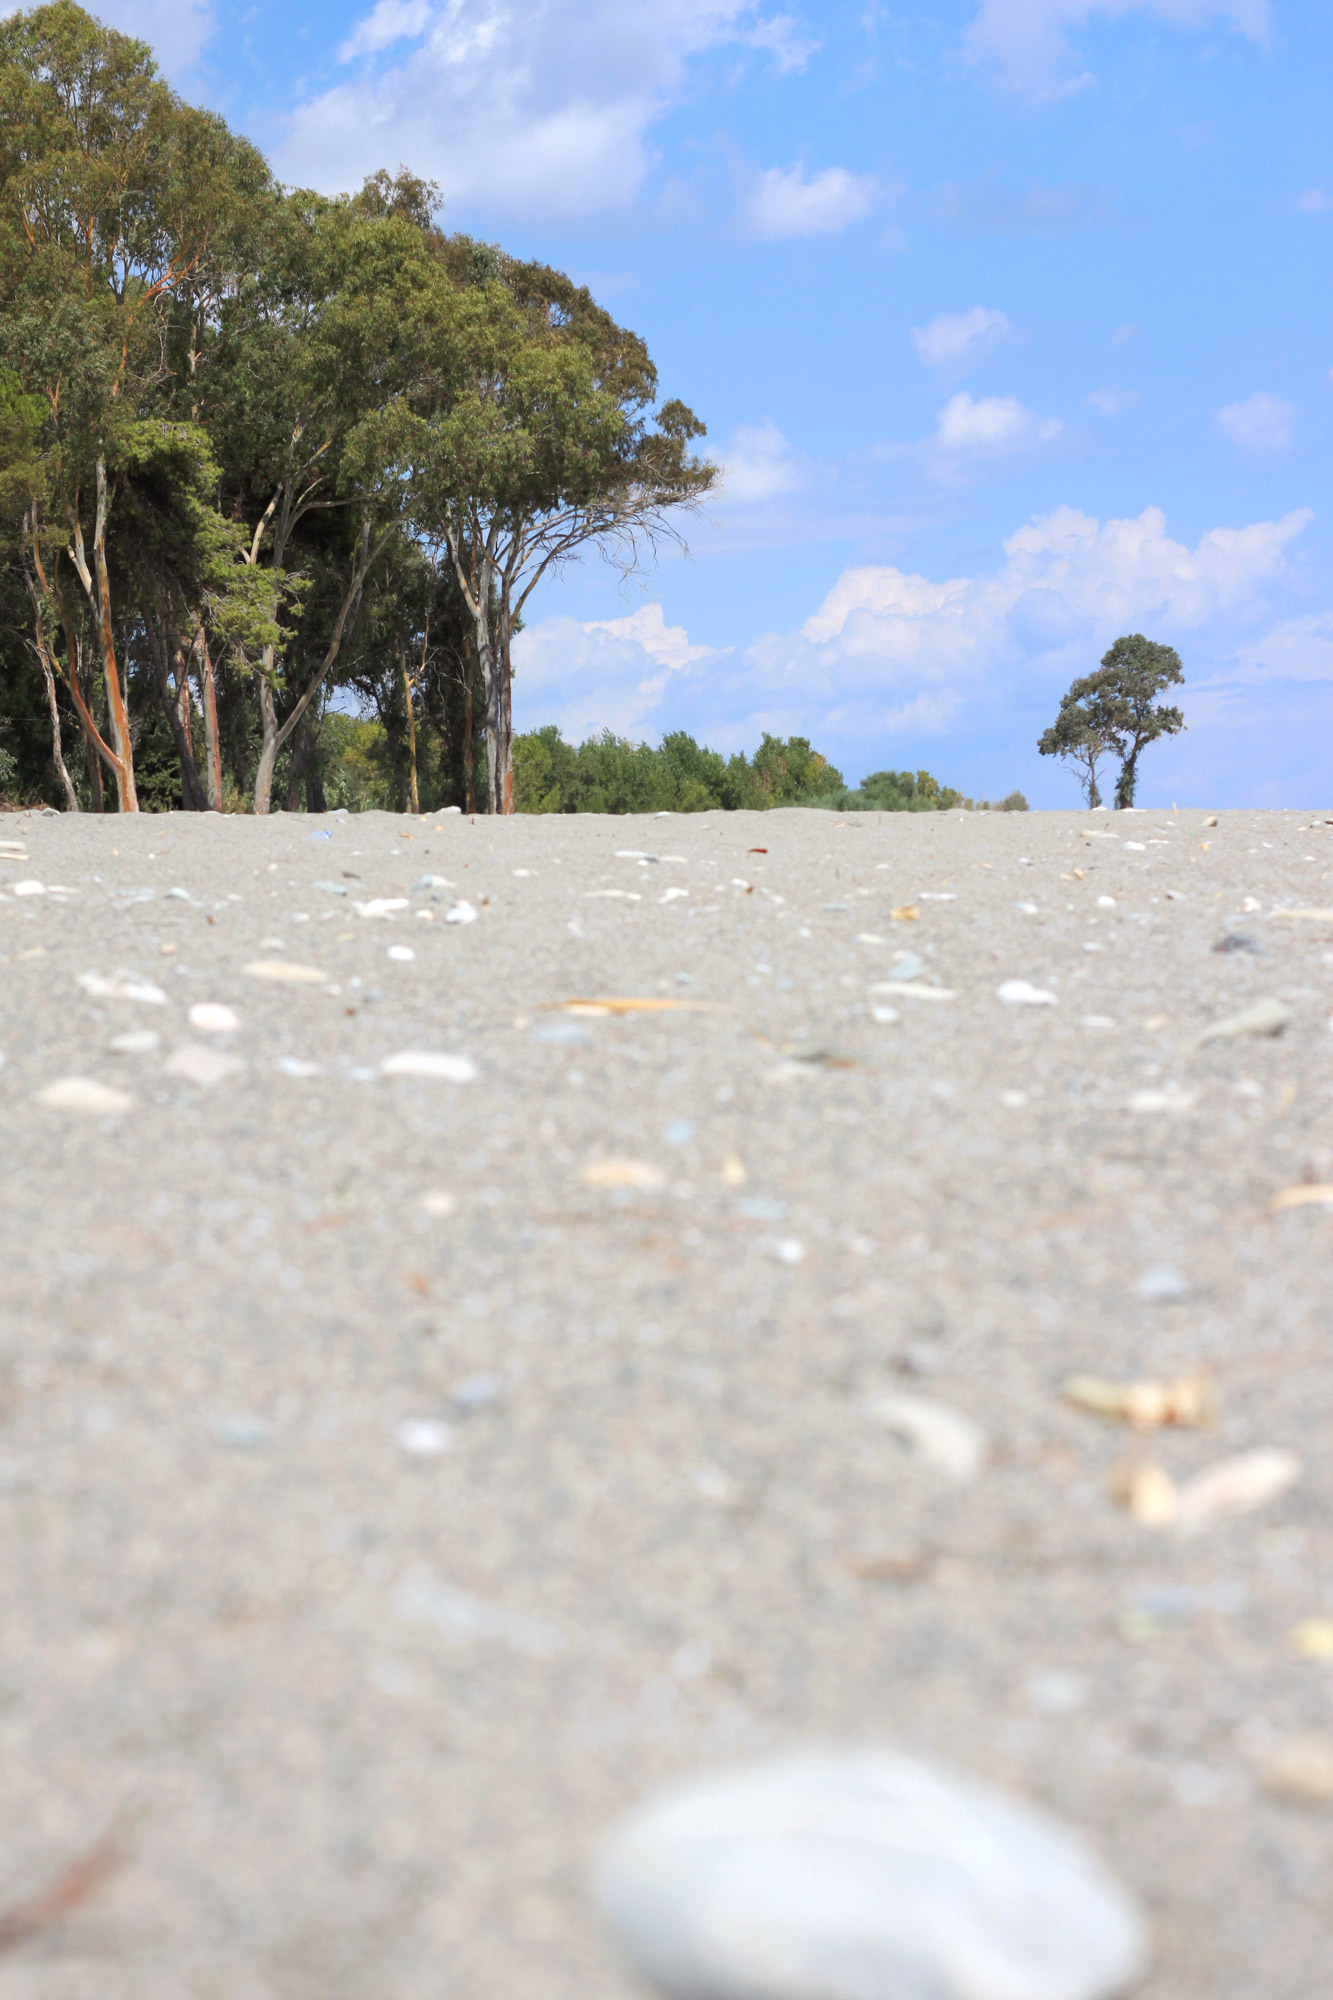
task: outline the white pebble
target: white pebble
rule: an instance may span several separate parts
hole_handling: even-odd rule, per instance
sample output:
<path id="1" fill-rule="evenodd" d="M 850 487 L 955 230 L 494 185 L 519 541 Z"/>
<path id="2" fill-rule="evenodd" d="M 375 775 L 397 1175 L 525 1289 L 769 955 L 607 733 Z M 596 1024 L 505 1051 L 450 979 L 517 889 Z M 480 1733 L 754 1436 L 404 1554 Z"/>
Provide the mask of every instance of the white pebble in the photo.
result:
<path id="1" fill-rule="evenodd" d="M 1058 1005 L 1057 996 L 1022 979 L 1012 979 L 1002 983 L 996 993 L 996 997 L 1005 1005 Z"/>
<path id="2" fill-rule="evenodd" d="M 958 1485 L 970 1483 L 980 1472 L 987 1454 L 987 1440 L 984 1431 L 970 1417 L 948 1405 L 927 1398 L 897 1393 L 876 1398 L 868 1407 L 868 1415 L 907 1443 L 913 1454 Z"/>
<path id="3" fill-rule="evenodd" d="M 388 1058 L 381 1063 L 380 1070 L 384 1076 L 411 1076 L 438 1079 L 461 1084 L 474 1081 L 478 1073 L 474 1063 L 468 1057 L 441 1053 L 418 1051 L 407 1051 Z"/>
<path id="4" fill-rule="evenodd" d="M 198 1045 L 186 1043 L 181 1045 L 165 1063 L 166 1074 L 202 1088 L 213 1088 L 244 1070 L 245 1064 L 241 1058 Z"/>
<path id="5" fill-rule="evenodd" d="M 439 1219 L 446 1219 L 456 1214 L 459 1206 L 457 1197 L 452 1193 L 443 1189 L 430 1189 L 421 1196 L 421 1208 L 427 1215 Z"/>
<path id="6" fill-rule="evenodd" d="M 238 1031 L 241 1025 L 240 1019 L 233 1009 L 223 1003 L 199 1002 L 190 1007 L 188 1017 L 190 1026 L 199 1032 L 214 1033 L 228 1033 Z"/>
<path id="7" fill-rule="evenodd" d="M 796 1239 L 783 1239 L 774 1246 L 774 1254 L 780 1263 L 794 1267 L 804 1261 L 806 1253 L 803 1243 Z"/>
<path id="8" fill-rule="evenodd" d="M 43 883 L 34 879 L 26 879 L 10 885 L 11 893 L 17 897 L 41 896 L 46 894 L 46 889 Z"/>
<path id="9" fill-rule="evenodd" d="M 408 1419 L 399 1423 L 395 1431 L 396 1442 L 406 1454 L 416 1457 L 434 1457 L 442 1455 L 452 1449 L 456 1433 L 451 1426 L 433 1419 Z"/>
<path id="10" fill-rule="evenodd" d="M 390 960 L 401 962 L 407 962 L 415 959 L 415 953 L 412 948 L 404 945 L 396 945 L 388 948 L 387 955 Z"/>
<path id="11" fill-rule="evenodd" d="M 124 1113 L 132 1107 L 133 1100 L 127 1093 L 86 1078 L 70 1077 L 55 1081 L 37 1092 L 35 1101 L 45 1107 L 89 1116 L 110 1116 Z"/>
<path id="12" fill-rule="evenodd" d="M 809 1751 L 667 1787 L 614 1830 L 598 1861 L 595 1890 L 608 1923 L 631 1962 L 673 2000 L 1036 2000 L 1110 2000 L 1145 1970 L 1145 1929 L 1131 1900 L 1077 1835 L 1023 1802 L 964 1774 L 884 1749 Z"/>
<path id="13" fill-rule="evenodd" d="M 468 902 L 463 900 L 450 908 L 446 914 L 446 922 L 452 924 L 469 924 L 477 920 L 478 911 Z"/>
<path id="14" fill-rule="evenodd" d="M 108 1044 L 109 1049 L 117 1053 L 131 1055 L 146 1055 L 154 1053 L 160 1045 L 160 1037 L 156 1032 L 147 1030 L 131 1031 L 112 1037 Z"/>
<path id="15" fill-rule="evenodd" d="M 390 917 L 399 910 L 409 907 L 408 898 L 381 898 L 354 903 L 354 907 L 362 919 L 384 919 Z"/>
<path id="16" fill-rule="evenodd" d="M 93 999 L 128 1000 L 144 1004 L 165 1005 L 168 1000 L 164 990 L 153 984 L 130 975 L 120 974 L 109 977 L 92 973 L 78 975 L 77 984 Z"/>

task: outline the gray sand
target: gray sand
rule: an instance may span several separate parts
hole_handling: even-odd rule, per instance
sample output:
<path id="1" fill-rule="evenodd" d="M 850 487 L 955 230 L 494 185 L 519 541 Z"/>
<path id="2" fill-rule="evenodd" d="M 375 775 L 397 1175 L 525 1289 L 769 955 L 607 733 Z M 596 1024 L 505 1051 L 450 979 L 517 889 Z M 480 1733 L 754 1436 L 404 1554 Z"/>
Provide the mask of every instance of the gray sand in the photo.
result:
<path id="1" fill-rule="evenodd" d="M 1333 1729 L 1333 1660 L 1300 1656 L 1292 1628 L 1333 1614 L 1329 1210 L 1266 1204 L 1296 1181 L 1333 1181 L 1333 919 L 1280 918 L 1279 906 L 1333 910 L 1333 827 L 1319 814 L 1083 816 L 714 815 L 653 819 L 0 818 L 29 858 L 0 861 L 0 1577 L 0 2000 L 627 2000 L 639 1990 L 599 1932 L 585 1884 L 597 1835 L 648 1787 L 675 1773 L 808 1740 L 885 1739 L 965 1765 L 1075 1823 L 1149 1909 L 1157 1940 L 1150 2000 L 1323 2000 L 1333 1951 L 1333 1812 L 1269 1795 L 1260 1773 L 1284 1739 Z M 1299 1452 L 1304 1479 L 1274 1504 L 1188 1540 L 1138 1524 L 1110 1496 L 1116 1462 L 1149 1457 L 1177 1477 L 1257 1446 Z M 1203 1363 L 1218 1377 L 1219 1424 L 1140 1439 L 1059 1399 L 1067 1374 L 1175 1376 Z M 936 1398 L 985 1428 L 990 1458 L 972 1484 L 951 1483 L 867 1414 L 891 1391 Z M 120 1865 L 69 1907 L 2 1925 L 109 1835 Z M 131 1109 L 105 1118 L 35 1103 L 44 1086 L 75 1075 L 128 1094 Z M 1207 1025 L 1269 997 L 1292 1010 L 1284 1034 L 1193 1044 Z M 707 1010 L 579 1018 L 555 1003 L 604 995 L 689 999 Z M 378 1072 L 405 1050 L 470 1057 L 473 1082 Z M 212 1088 L 166 1072 L 183 1042 L 245 1063 Z M 872 993 L 908 950 L 948 1001 Z M 319 984 L 261 983 L 242 968 L 269 959 L 317 968 Z M 86 974 L 157 985 L 166 1002 L 94 997 Z M 640 1186 L 589 1186 L 582 1169 L 611 1157 L 637 1162 Z M 195 1002 L 234 1007 L 235 1035 L 190 1030 Z M 1007 979 L 1053 991 L 1056 1006 L 1003 1006 Z M 365 920 L 354 901 L 404 897 L 406 909 Z M 134 1031 L 161 1037 L 151 1054 L 109 1048 Z"/>

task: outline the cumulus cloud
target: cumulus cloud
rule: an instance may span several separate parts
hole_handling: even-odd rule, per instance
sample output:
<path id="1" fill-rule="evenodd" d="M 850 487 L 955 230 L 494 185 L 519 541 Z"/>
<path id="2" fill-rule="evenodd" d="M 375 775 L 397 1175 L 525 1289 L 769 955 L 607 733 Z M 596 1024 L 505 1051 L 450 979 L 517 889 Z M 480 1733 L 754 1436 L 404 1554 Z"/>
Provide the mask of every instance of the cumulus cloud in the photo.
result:
<path id="1" fill-rule="evenodd" d="M 938 452 L 950 457 L 992 457 L 1030 450 L 1055 439 L 1063 429 L 1058 419 L 1037 417 L 1014 397 L 988 397 L 975 400 L 965 391 L 954 395 L 941 411 L 934 442 Z"/>
<path id="2" fill-rule="evenodd" d="M 766 418 L 761 424 L 739 427 L 726 450 L 722 463 L 721 504 L 755 506 L 795 491 L 802 483 L 801 470 L 784 435 L 771 418 Z"/>
<path id="3" fill-rule="evenodd" d="M 339 61 L 345 62 L 383 49 L 402 39 L 414 39 L 422 33 L 430 19 L 430 0 L 379 0 L 371 13 L 363 18 L 340 48 Z"/>
<path id="4" fill-rule="evenodd" d="M 912 329 L 911 337 L 919 359 L 927 366 L 957 369 L 972 366 L 1012 335 L 1012 327 L 1003 312 L 978 306 L 962 313 L 939 315 L 924 327 Z"/>
<path id="5" fill-rule="evenodd" d="M 1245 401 L 1226 406 L 1219 414 L 1218 423 L 1229 439 L 1240 448 L 1259 454 L 1269 454 L 1285 450 L 1290 445 L 1295 411 L 1293 406 L 1264 392 L 1257 392 Z"/>
<path id="6" fill-rule="evenodd" d="M 147 42 L 164 72 L 174 76 L 190 68 L 214 33 L 216 24 L 213 0 L 106 0 L 92 10 L 106 25 Z"/>
<path id="7" fill-rule="evenodd" d="M 1136 406 L 1140 400 L 1139 391 L 1106 385 L 1089 393 L 1085 400 L 1086 404 L 1104 416 L 1111 417 Z"/>
<path id="8" fill-rule="evenodd" d="M 1075 31 L 1098 18 L 1119 19 L 1135 13 L 1184 30 L 1225 26 L 1257 42 L 1266 39 L 1271 23 L 1269 0 L 982 0 L 964 43 L 970 58 L 994 68 L 1008 86 L 1036 95 L 1048 95 L 1074 88 L 1091 79 L 1077 68 L 1072 37 Z"/>
<path id="9" fill-rule="evenodd" d="M 355 185 L 371 170 L 403 160 L 442 187 L 449 211 L 467 208 L 507 218 L 561 218 L 603 212 L 633 203 L 649 163 L 648 129 L 673 100 L 692 58 L 722 43 L 766 47 L 778 65 L 798 65 L 798 38 L 749 0 L 378 0 L 347 36 L 342 55 L 355 73 L 296 110 L 277 158 L 284 178 L 335 190 Z"/>
<path id="10" fill-rule="evenodd" d="M 828 753 L 858 772 L 911 749 L 923 736 L 1005 729 L 1018 708 L 1050 709 L 1076 673 L 1087 671 L 1119 633 L 1141 629 L 1181 647 L 1192 688 L 1333 679 L 1333 614 L 1273 618 L 1274 597 L 1292 584 L 1291 547 L 1312 517 L 1306 511 L 1236 529 L 1214 529 L 1191 547 L 1171 537 L 1160 509 L 1103 523 L 1067 506 L 1029 522 L 1006 540 L 997 567 L 940 580 L 885 564 L 846 569 L 796 630 L 763 635 L 747 648 L 713 652 L 696 646 L 654 606 L 627 618 L 582 627 L 569 619 L 542 620 L 519 638 L 516 702 L 524 728 L 553 719 L 583 734 L 604 723 L 643 737 L 681 726 L 722 749 L 754 746 L 762 729 L 810 735 Z"/>
<path id="11" fill-rule="evenodd" d="M 846 227 L 867 215 L 874 208 L 879 190 L 874 176 L 853 174 L 842 168 L 829 168 L 808 178 L 800 165 L 787 168 L 772 168 L 762 175 L 750 198 L 747 215 L 751 228 L 760 236 L 775 238 L 841 233 Z"/>

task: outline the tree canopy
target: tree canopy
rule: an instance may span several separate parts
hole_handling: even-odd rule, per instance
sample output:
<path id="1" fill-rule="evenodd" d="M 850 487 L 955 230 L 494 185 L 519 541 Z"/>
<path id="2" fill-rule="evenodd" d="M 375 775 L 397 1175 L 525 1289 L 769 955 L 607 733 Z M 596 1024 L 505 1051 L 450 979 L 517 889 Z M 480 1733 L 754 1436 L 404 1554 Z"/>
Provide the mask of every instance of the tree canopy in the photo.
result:
<path id="1" fill-rule="evenodd" d="M 1184 684 L 1184 673 L 1178 653 L 1171 647 L 1132 633 L 1120 638 L 1108 649 L 1097 672 L 1075 680 L 1062 700 L 1056 720 L 1037 742 L 1040 754 L 1057 756 L 1077 766 L 1089 807 L 1101 805 L 1096 767 L 1103 756 L 1112 752 L 1121 762 L 1114 793 L 1117 810 L 1134 806 L 1140 753 L 1160 737 L 1180 733 L 1186 726 L 1179 707 L 1158 705 L 1158 696 L 1169 686 Z"/>
<path id="2" fill-rule="evenodd" d="M 269 805 L 274 793 L 318 803 L 318 735 L 339 707 L 358 700 L 429 764 L 460 806 L 513 809 L 512 642 L 534 587 L 554 569 L 593 548 L 629 571 L 673 539 L 716 475 L 694 449 L 704 427 L 681 401 L 662 400 L 647 347 L 564 274 L 438 227 L 438 191 L 409 173 L 381 171 L 347 199 L 280 187 L 257 150 L 168 88 L 144 43 L 104 27 L 71 0 L 56 0 L 0 21 L 0 641 L 8 767 L 44 786 L 55 771 L 67 805 L 102 807 L 106 779 L 120 811 L 139 809 L 138 767 L 176 760 L 186 806 Z M 70 730 L 82 739 L 85 770 L 70 769 L 63 752 Z"/>

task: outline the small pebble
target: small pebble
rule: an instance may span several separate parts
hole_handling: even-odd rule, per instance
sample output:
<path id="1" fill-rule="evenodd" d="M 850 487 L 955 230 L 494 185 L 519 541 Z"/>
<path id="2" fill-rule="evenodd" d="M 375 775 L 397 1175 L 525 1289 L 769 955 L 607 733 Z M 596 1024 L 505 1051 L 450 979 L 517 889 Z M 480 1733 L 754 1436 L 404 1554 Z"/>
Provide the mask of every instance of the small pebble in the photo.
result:
<path id="1" fill-rule="evenodd" d="M 594 1887 L 606 1921 L 629 1960 L 671 2000 L 1112 2000 L 1140 1976 L 1148 1960 L 1144 1925 L 1131 1900 L 1078 1835 L 1020 1800 L 959 1772 L 887 1750 L 812 1751 L 678 1783 L 659 1792 L 612 1831 L 597 1864 Z"/>
<path id="2" fill-rule="evenodd" d="M 200 1002 L 191 1006 L 188 1016 L 190 1026 L 197 1031 L 211 1033 L 226 1033 L 238 1031 L 242 1023 L 234 1010 L 222 1003 Z"/>
<path id="3" fill-rule="evenodd" d="M 406 962 L 414 960 L 416 955 L 414 950 L 410 947 L 399 944 L 388 948 L 387 955 L 390 960 L 401 962 Z"/>
<path id="4" fill-rule="evenodd" d="M 1046 1006 L 1058 1004 L 1056 995 L 1021 979 L 1012 979 L 1002 983 L 996 991 L 996 997 L 1006 1005 Z"/>
<path id="5" fill-rule="evenodd" d="M 181 1045 L 166 1062 L 164 1073 L 202 1088 L 213 1088 L 242 1072 L 246 1066 L 241 1058 L 202 1046 L 188 1043 Z"/>
<path id="6" fill-rule="evenodd" d="M 460 1084 L 472 1082 L 478 1074 L 476 1066 L 469 1058 L 452 1054 L 418 1051 L 407 1051 L 390 1057 L 381 1063 L 380 1070 L 384 1076 L 410 1076 L 442 1080 Z"/>
<path id="7" fill-rule="evenodd" d="M 44 1107 L 87 1116 L 109 1116 L 123 1114 L 132 1108 L 133 1099 L 123 1091 L 82 1077 L 70 1077 L 52 1082 L 36 1093 L 35 1101 Z"/>
<path id="8" fill-rule="evenodd" d="M 451 1426 L 433 1419 L 407 1419 L 397 1425 L 394 1435 L 399 1448 L 409 1456 L 426 1458 L 440 1456 L 452 1449 L 456 1434 Z"/>

